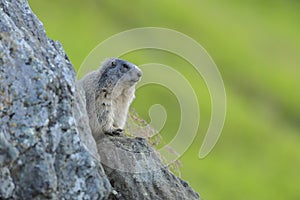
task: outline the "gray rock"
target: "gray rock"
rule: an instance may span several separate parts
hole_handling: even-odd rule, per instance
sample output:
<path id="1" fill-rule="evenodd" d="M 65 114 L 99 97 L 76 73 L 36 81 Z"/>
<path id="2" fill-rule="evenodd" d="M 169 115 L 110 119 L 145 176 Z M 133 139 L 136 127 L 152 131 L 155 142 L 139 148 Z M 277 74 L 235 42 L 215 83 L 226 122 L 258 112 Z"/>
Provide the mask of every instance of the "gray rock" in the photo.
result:
<path id="1" fill-rule="evenodd" d="M 0 7 L 0 143 L 0 199 L 107 199 L 112 190 L 111 186 L 104 172 L 96 152 L 91 152 L 92 144 L 96 150 L 95 142 L 90 135 L 88 124 L 81 123 L 80 119 L 86 117 L 85 109 L 78 109 L 85 103 L 75 97 L 76 90 L 75 85 L 75 72 L 72 66 L 60 44 L 47 38 L 42 24 L 32 12 L 25 0 L 0 0 Z"/>
<path id="2" fill-rule="evenodd" d="M 198 194 L 191 189 L 188 184 L 175 176 L 164 166 L 156 154 L 143 139 L 132 139 L 125 137 L 105 137 L 96 143 L 92 136 L 88 123 L 88 119 L 85 108 L 85 101 L 82 89 L 76 86 L 75 72 L 60 43 L 50 40 L 46 35 L 42 24 L 31 11 L 26 0 L 0 0 L 0 184 L 0 199 L 158 199 L 199 199 Z"/>
<path id="3" fill-rule="evenodd" d="M 11 177 L 9 169 L 6 167 L 2 167 L 4 168 L 0 168 L 0 184 L 1 182 L 0 192 L 1 196 L 0 197 L 4 198 L 8 198 L 8 197 L 12 196 L 13 191 L 15 187 L 15 186 Z"/>
<path id="4" fill-rule="evenodd" d="M 199 199 L 199 195 L 189 187 L 188 183 L 175 176 L 162 163 L 156 152 L 151 148 L 146 140 L 142 138 L 128 138 L 124 136 L 118 137 L 113 137 L 109 136 L 97 141 L 98 149 L 101 159 L 102 164 L 109 179 L 116 192 L 116 199 L 148 199 L 163 200 L 184 199 L 188 200 Z"/>

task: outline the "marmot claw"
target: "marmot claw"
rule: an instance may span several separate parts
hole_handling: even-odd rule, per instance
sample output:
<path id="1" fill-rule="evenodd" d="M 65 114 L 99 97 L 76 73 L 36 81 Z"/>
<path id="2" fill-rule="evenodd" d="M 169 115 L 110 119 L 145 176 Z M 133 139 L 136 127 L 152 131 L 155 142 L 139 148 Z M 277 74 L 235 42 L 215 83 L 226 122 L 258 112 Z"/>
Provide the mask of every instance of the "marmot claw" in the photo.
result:
<path id="1" fill-rule="evenodd" d="M 115 129 L 111 132 L 105 132 L 106 135 L 115 136 L 121 136 L 125 134 L 123 132 L 125 131 L 122 129 L 117 128 L 119 129 Z"/>

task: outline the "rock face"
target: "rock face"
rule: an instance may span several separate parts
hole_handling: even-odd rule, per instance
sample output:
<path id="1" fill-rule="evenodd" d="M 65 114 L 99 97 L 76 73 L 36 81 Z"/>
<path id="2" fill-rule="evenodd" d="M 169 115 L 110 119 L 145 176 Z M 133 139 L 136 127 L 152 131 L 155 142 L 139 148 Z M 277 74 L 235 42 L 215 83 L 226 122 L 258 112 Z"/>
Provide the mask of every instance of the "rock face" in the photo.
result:
<path id="1" fill-rule="evenodd" d="M 116 196 L 120 199 L 124 199 L 128 200 L 135 199 L 163 200 L 184 199 L 188 200 L 199 199 L 198 194 L 191 189 L 186 182 L 172 174 L 161 162 L 155 151 L 151 148 L 146 140 L 141 138 L 114 137 L 110 136 L 102 139 L 101 141 L 97 141 L 98 148 L 100 155 L 102 164 L 109 179 L 112 185 L 118 193 Z"/>
<path id="2" fill-rule="evenodd" d="M 108 137 L 96 142 L 92 137 L 85 108 L 85 101 L 82 89 L 76 86 L 75 72 L 60 44 L 47 38 L 42 24 L 32 12 L 26 0 L 0 0 L 0 199 L 199 199 L 198 195 L 183 181 L 173 175 L 164 166 L 145 140 L 122 137 Z"/>
<path id="3" fill-rule="evenodd" d="M 112 189 L 99 161 L 85 145 L 89 145 L 93 149 L 92 145 L 83 143 L 83 138 L 90 133 L 88 124 L 81 123 L 86 114 L 84 109 L 78 109 L 80 102 L 76 101 L 75 72 L 60 44 L 47 38 L 43 26 L 31 11 L 26 1 L 22 0 L 5 0 L 0 2 L 0 138 L 0 181 L 0 199 L 10 198 L 17 199 L 104 199 L 108 197 Z M 97 147 L 94 141 L 94 150 Z"/>

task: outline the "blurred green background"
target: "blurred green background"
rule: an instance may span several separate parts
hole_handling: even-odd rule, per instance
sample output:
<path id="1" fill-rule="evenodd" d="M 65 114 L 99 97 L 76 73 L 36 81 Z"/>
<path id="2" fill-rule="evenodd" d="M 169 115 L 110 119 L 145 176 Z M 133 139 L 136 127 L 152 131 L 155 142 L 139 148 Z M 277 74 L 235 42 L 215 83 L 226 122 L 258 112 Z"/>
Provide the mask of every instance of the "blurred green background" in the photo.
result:
<path id="1" fill-rule="evenodd" d="M 31 7 L 43 23 L 49 37 L 62 43 L 75 68 L 78 69 L 84 59 L 97 44 L 116 33 L 133 28 L 149 26 L 170 28 L 191 36 L 206 49 L 218 66 L 224 80 L 227 94 L 227 115 L 225 125 L 219 141 L 211 153 L 203 160 L 198 159 L 198 153 L 208 126 L 210 115 L 210 101 L 209 94 L 201 77 L 195 77 L 191 67 L 181 67 L 189 64 L 179 57 L 159 50 L 142 50 L 129 53 L 123 57 L 137 64 L 153 62 L 166 64 L 173 67 L 185 76 L 191 82 L 199 100 L 201 119 L 198 134 L 192 145 L 180 159 L 182 163 L 181 176 L 205 199 L 210 200 L 273 199 L 296 200 L 300 199 L 300 61 L 300 1 L 291 0 L 241 1 L 233 0 L 223 1 L 219 0 L 205 1 L 153 0 L 149 1 L 139 0 L 116 1 L 93 0 L 29 0 Z M 166 144 L 177 130 L 180 117 L 178 102 L 169 90 L 158 86 L 147 86 L 137 90 L 137 97 L 133 105 L 142 117 L 149 121 L 148 108 L 157 102 L 165 107 L 168 115 L 167 123 L 161 133 Z"/>

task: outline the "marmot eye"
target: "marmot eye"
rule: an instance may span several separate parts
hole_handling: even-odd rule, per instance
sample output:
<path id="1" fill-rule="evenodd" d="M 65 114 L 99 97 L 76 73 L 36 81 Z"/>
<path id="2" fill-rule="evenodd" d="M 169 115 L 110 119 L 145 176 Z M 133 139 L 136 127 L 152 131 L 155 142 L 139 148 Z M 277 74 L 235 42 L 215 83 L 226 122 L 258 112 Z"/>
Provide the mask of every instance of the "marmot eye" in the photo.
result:
<path id="1" fill-rule="evenodd" d="M 114 59 L 111 64 L 113 68 L 114 67 L 116 66 L 116 61 Z"/>
<path id="2" fill-rule="evenodd" d="M 122 66 L 126 69 L 129 69 L 129 66 L 128 65 L 124 63 Z"/>

